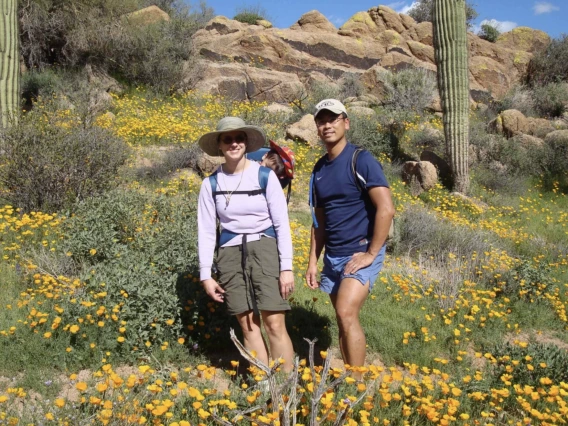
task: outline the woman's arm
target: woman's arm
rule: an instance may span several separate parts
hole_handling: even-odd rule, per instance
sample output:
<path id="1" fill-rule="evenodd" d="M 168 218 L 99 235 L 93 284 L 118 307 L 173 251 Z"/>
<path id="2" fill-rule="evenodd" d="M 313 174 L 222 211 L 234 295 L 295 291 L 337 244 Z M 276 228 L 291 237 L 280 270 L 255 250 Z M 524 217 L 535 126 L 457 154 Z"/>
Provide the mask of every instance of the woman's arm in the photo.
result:
<path id="1" fill-rule="evenodd" d="M 211 190 L 211 186 L 208 177 L 202 183 L 199 195 L 197 216 L 198 224 L 198 248 L 200 275 L 200 281 L 211 278 L 211 272 L 216 242 L 216 209 Z"/>
<path id="2" fill-rule="evenodd" d="M 293 253 L 288 211 L 285 197 L 280 184 L 274 172 L 270 171 L 266 192 L 266 197 L 268 208 L 276 233 L 280 264 L 279 285 L 281 294 L 284 299 L 288 298 L 294 289 L 293 260 Z"/>

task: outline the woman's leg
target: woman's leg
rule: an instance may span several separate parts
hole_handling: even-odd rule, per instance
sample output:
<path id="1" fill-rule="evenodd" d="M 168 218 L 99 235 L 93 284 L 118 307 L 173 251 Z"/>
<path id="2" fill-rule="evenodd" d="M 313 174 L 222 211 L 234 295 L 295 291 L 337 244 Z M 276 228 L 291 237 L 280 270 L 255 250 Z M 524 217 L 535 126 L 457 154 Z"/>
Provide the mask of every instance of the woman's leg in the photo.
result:
<path id="1" fill-rule="evenodd" d="M 244 338 L 244 347 L 250 351 L 255 351 L 257 359 L 267 365 L 269 360 L 267 347 L 261 332 L 259 316 L 255 315 L 252 310 L 235 315 L 242 329 Z"/>
<path id="2" fill-rule="evenodd" d="M 292 343 L 286 329 L 285 320 L 285 315 L 283 311 L 261 311 L 262 318 L 264 323 L 265 330 L 268 336 L 271 354 L 273 359 L 277 359 L 281 357 L 286 361 L 282 367 L 284 371 L 289 372 L 293 369 L 294 352 Z"/>

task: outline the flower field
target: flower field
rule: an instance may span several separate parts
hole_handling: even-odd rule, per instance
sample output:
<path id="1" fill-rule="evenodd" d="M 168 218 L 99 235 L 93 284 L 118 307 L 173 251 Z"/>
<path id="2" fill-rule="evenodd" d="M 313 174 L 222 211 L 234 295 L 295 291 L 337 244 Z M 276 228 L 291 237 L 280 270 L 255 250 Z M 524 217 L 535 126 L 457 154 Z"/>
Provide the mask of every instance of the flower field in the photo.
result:
<path id="1" fill-rule="evenodd" d="M 258 384 L 268 373 L 247 364 L 229 339 L 229 329 L 235 327 L 221 306 L 208 300 L 198 285 L 196 249 L 196 202 L 201 180 L 196 174 L 174 174 L 153 183 L 121 175 L 121 185 L 107 194 L 79 203 L 72 213 L 23 212 L 9 205 L 0 206 L 0 243 L 3 298 L 0 307 L 0 425 L 120 425 L 135 424 L 179 426 L 216 424 L 297 425 L 567 425 L 568 419 L 568 200 L 556 187 L 546 192 L 538 180 L 522 195 L 499 194 L 474 184 L 471 199 L 453 195 L 441 186 L 415 197 L 400 180 L 388 158 L 381 156 L 397 209 L 397 235 L 390 245 L 385 267 L 364 307 L 361 320 L 367 334 L 368 362 L 362 383 L 343 374 L 350 369 L 339 361 L 334 312 L 326 296 L 301 285 L 308 257 L 311 219 L 307 204 L 309 174 L 322 149 L 283 140 L 282 118 L 265 116 L 262 103 L 239 103 L 193 94 L 165 100 L 147 98 L 140 91 L 115 99 L 113 117 L 102 115 L 97 123 L 125 139 L 139 157 L 149 145 L 190 145 L 229 113 L 267 127 L 269 135 L 294 149 L 298 166 L 290 207 L 297 289 L 286 321 L 298 355 L 296 375 L 290 380 L 273 365 L 273 393 L 264 392 Z M 317 340 L 312 361 L 304 338 Z M 131 169 L 139 158 L 131 159 Z"/>

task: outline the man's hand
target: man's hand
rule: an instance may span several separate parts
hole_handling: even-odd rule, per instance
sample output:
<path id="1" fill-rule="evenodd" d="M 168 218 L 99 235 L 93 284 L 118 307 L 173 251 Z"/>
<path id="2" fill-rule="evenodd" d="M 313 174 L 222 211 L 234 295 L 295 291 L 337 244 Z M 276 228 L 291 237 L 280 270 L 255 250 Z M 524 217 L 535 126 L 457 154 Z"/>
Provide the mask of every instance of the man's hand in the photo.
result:
<path id="1" fill-rule="evenodd" d="M 352 257 L 350 261 L 346 264 L 344 270 L 344 274 L 355 274 L 359 270 L 367 267 L 372 264 L 376 257 L 367 252 L 361 252 L 359 253 L 355 253 Z"/>
<path id="2" fill-rule="evenodd" d="M 203 286 L 207 294 L 215 301 L 221 303 L 224 301 L 224 295 L 225 291 L 221 287 L 213 278 L 210 278 L 202 281 Z"/>
<path id="3" fill-rule="evenodd" d="M 317 264 L 311 265 L 313 264 L 309 264 L 305 274 L 307 284 L 309 288 L 313 289 L 317 289 L 319 287 L 319 283 L 317 280 L 317 274 L 318 270 L 317 268 Z"/>
<path id="4" fill-rule="evenodd" d="M 288 270 L 285 270 L 280 272 L 279 278 L 279 282 L 280 292 L 283 299 L 287 299 L 291 294 L 294 290 L 294 276 L 292 271 Z"/>

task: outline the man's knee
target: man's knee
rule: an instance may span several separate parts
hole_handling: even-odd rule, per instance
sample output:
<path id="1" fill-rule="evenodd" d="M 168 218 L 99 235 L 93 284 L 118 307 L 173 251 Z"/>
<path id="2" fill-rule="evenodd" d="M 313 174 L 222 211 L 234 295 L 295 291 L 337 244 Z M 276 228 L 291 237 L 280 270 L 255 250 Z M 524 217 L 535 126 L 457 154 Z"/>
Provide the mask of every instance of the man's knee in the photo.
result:
<path id="1" fill-rule="evenodd" d="M 336 317 L 339 327 L 347 327 L 353 324 L 358 322 L 359 318 L 359 314 L 358 310 L 351 306 L 347 305 L 337 305 L 336 308 Z"/>

